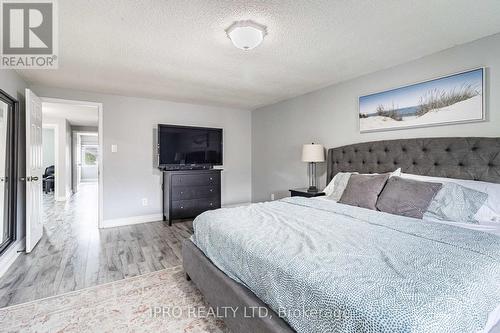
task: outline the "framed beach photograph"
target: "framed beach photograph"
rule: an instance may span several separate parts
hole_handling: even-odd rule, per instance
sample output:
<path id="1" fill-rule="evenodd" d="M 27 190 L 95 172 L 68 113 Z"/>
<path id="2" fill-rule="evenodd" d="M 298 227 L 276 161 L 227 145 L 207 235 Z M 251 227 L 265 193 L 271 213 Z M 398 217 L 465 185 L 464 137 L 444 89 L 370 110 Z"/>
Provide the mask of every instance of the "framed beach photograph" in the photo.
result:
<path id="1" fill-rule="evenodd" d="M 470 70 L 398 88 L 359 97 L 359 116 L 360 132 L 380 131 L 406 128 L 434 126 L 445 124 L 484 121 L 485 117 L 484 89 L 485 75 L 484 68 Z"/>

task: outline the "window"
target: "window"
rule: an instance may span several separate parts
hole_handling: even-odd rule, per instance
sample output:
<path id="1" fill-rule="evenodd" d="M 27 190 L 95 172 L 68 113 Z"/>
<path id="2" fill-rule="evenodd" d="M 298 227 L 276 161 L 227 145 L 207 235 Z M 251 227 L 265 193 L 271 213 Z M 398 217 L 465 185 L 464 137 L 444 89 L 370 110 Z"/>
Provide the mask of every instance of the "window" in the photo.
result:
<path id="1" fill-rule="evenodd" d="M 98 146 L 96 145 L 82 145 L 82 165 L 85 166 L 95 166 L 97 165 L 98 157 Z"/>

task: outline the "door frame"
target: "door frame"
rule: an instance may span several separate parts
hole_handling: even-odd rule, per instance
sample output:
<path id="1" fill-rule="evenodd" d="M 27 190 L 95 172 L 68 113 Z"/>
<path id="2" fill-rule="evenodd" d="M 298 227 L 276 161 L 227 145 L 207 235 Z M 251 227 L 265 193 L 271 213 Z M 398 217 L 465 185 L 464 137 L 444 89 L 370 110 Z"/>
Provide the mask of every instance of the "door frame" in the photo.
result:
<path id="1" fill-rule="evenodd" d="M 43 117 L 42 120 L 42 129 L 50 129 L 54 131 L 54 166 L 55 180 L 55 184 L 56 184 L 60 182 L 60 178 L 59 173 L 58 171 L 60 166 L 59 165 L 58 161 L 59 155 L 59 128 L 58 124 L 44 124 L 43 121 Z M 59 190 L 57 186 L 54 186 L 54 200 L 57 201 L 62 201 L 59 196 Z"/>
<path id="2" fill-rule="evenodd" d="M 103 103 L 94 102 L 88 101 L 65 99 L 48 97 L 40 97 L 42 102 L 55 103 L 65 104 L 72 105 L 83 105 L 97 107 L 98 111 L 98 144 L 99 148 L 98 163 L 98 228 L 103 228 L 103 151 L 104 153 L 103 144 Z"/>
<path id="3" fill-rule="evenodd" d="M 99 136 L 99 134 L 95 132 L 83 131 L 78 131 L 78 130 L 72 132 L 73 136 L 73 140 L 74 140 L 76 136 L 77 140 L 76 145 L 79 150 L 80 155 L 81 153 L 81 137 L 82 135 L 95 136 Z M 77 175 L 77 182 L 78 182 L 77 186 L 80 185 L 79 177 Z M 81 164 L 80 166 L 80 177 L 81 175 Z M 99 153 L 101 153 L 100 150 L 101 150 L 99 146 Z M 78 169 L 78 166 L 75 168 Z M 76 152 L 74 152 L 75 154 L 76 156 Z M 98 157 L 98 161 L 99 163 L 99 159 Z"/>
<path id="4" fill-rule="evenodd" d="M 0 240 L 0 255 L 3 255 L 12 244 L 17 240 L 18 234 L 17 206 L 18 192 L 18 157 L 19 141 L 20 125 L 19 104 L 18 100 L 14 98 L 1 89 L 0 91 L 0 100 L 5 102 L 7 104 L 12 107 L 11 114 L 8 121 L 7 143 L 10 143 L 10 147 L 6 147 L 8 154 L 6 164 L 9 163 L 9 172 L 5 175 L 10 180 L 7 185 L 9 189 L 9 206 L 3 208 L 7 210 L 7 217 L 9 220 L 9 237 L 5 240 Z M 0 276 L 3 274 L 2 269 L 0 269 Z M 0 223 L 5 223 L 2 220 Z"/>

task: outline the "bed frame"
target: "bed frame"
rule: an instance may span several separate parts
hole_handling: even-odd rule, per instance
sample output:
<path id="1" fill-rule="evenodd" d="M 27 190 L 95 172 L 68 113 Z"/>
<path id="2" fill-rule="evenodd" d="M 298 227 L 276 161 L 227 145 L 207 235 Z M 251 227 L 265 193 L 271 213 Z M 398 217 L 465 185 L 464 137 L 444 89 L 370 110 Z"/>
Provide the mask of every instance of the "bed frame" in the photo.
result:
<path id="1" fill-rule="evenodd" d="M 327 183 L 339 172 L 355 171 L 362 173 L 380 173 L 393 171 L 401 167 L 403 172 L 429 176 L 474 180 L 500 183 L 500 138 L 487 138 L 471 137 L 469 138 L 433 138 L 381 141 L 362 143 L 329 149 L 327 161 Z M 231 306 L 239 309 L 235 317 L 229 316 L 224 320 L 228 328 L 233 332 L 295 332 L 292 328 L 247 288 L 233 280 L 220 270 L 188 239 L 184 241 L 182 249 L 183 263 L 187 278 L 193 280 L 211 306 L 216 307 Z M 254 307 L 262 307 L 267 309 L 268 317 L 261 317 L 247 318 L 242 308 L 250 309 Z"/>

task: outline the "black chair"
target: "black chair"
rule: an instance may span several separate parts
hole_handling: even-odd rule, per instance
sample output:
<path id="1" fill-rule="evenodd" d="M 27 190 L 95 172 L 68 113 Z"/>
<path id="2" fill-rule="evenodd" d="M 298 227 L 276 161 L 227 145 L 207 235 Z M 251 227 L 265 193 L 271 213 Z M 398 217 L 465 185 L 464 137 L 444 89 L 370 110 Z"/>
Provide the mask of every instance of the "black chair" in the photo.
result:
<path id="1" fill-rule="evenodd" d="M 50 191 L 54 191 L 55 180 L 55 176 L 54 165 L 50 166 L 45 169 L 45 173 L 43 175 L 43 188 L 45 193 L 49 193 Z"/>

